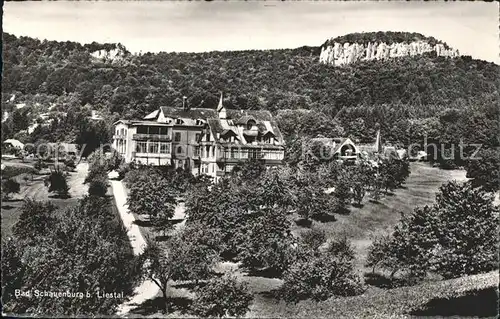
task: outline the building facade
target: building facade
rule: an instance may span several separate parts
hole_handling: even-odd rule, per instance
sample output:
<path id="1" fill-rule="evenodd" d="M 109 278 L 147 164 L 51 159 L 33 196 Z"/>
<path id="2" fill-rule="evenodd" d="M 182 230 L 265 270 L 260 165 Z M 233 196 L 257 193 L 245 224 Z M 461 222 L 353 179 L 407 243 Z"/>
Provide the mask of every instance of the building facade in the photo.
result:
<path id="1" fill-rule="evenodd" d="M 140 120 L 120 120 L 115 123 L 115 133 L 113 137 L 113 147 L 124 157 L 126 162 L 135 162 L 150 165 L 162 165 L 189 170 L 195 175 L 202 174 L 212 176 L 216 181 L 230 172 L 237 163 L 253 159 L 259 159 L 268 167 L 281 166 L 284 156 L 284 144 L 282 135 L 277 125 L 269 111 L 243 110 L 226 109 L 223 105 L 222 94 L 217 109 L 199 108 L 190 108 L 184 100 L 182 108 L 162 107 L 149 114 Z"/>

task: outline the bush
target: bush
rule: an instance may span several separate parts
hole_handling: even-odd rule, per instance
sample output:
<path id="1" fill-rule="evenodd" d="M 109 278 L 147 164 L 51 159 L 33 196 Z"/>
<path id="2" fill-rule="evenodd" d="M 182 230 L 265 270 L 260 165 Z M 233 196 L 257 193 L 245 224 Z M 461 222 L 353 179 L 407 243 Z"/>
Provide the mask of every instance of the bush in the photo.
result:
<path id="1" fill-rule="evenodd" d="M 297 302 L 301 300 L 310 298 L 317 301 L 324 300 L 334 296 L 350 296 L 359 294 L 363 292 L 363 287 L 360 279 L 354 272 L 352 261 L 348 260 L 342 255 L 337 255 L 327 252 L 308 256 L 308 258 L 300 259 L 296 260 L 283 275 L 284 282 L 282 288 L 283 297 L 288 302 Z"/>
<path id="2" fill-rule="evenodd" d="M 64 161 L 64 165 L 67 166 L 65 167 L 72 171 L 76 169 L 76 165 L 74 160 L 73 158 L 69 158 Z"/>
<path id="3" fill-rule="evenodd" d="M 108 184 L 107 186 L 107 181 L 104 179 L 94 179 L 89 183 L 89 187 L 88 191 L 89 195 L 102 197 L 106 196 L 107 190 Z"/>
<path id="4" fill-rule="evenodd" d="M 36 201 L 28 198 L 24 201 L 19 219 L 13 228 L 14 235 L 19 239 L 32 239 L 38 236 L 48 234 L 55 223 L 55 219 L 54 215 L 56 208 L 52 203 L 46 202 Z"/>
<path id="5" fill-rule="evenodd" d="M 10 194 L 15 193 L 19 193 L 20 189 L 20 184 L 12 178 L 10 178 L 2 182 L 2 194 L 4 198 L 4 199 L 8 199 Z"/>
<path id="6" fill-rule="evenodd" d="M 203 287 L 196 290 L 196 296 L 192 305 L 192 310 L 195 315 L 202 317 L 224 317 L 228 316 L 235 317 L 243 317 L 249 309 L 249 307 L 253 297 L 249 291 L 246 284 L 237 282 L 236 278 L 228 276 L 213 280 Z"/>
<path id="7" fill-rule="evenodd" d="M 55 192 L 60 196 L 68 196 L 69 188 L 67 182 L 65 173 L 62 170 L 58 169 L 56 170 L 51 172 L 48 179 L 46 183 L 49 188 L 49 192 Z"/>

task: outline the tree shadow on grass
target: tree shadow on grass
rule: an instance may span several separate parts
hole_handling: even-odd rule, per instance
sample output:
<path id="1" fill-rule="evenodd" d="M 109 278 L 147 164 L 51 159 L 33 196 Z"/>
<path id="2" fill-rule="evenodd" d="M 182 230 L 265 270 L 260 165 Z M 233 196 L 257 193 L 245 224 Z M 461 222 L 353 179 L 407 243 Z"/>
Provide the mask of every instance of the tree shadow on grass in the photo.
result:
<path id="1" fill-rule="evenodd" d="M 405 284 L 402 279 L 395 278 L 391 278 L 382 274 L 376 273 L 365 273 L 364 275 L 366 284 L 380 288 L 388 289 L 393 288 L 404 286 Z"/>
<path id="2" fill-rule="evenodd" d="M 478 291 L 473 291 L 462 297 L 447 299 L 436 298 L 431 300 L 421 307 L 421 308 L 410 313 L 410 315 L 415 316 L 450 317 L 448 316 L 471 317 L 497 317 L 497 294 L 495 288 L 489 288 Z"/>
<path id="3" fill-rule="evenodd" d="M 132 222 L 135 224 L 140 227 L 152 227 L 153 225 L 154 224 L 150 221 L 148 221 L 137 219 L 136 219 Z"/>
<path id="4" fill-rule="evenodd" d="M 360 208 L 364 207 L 364 204 L 360 203 L 359 204 L 357 203 L 353 203 L 352 205 L 353 207 Z"/>
<path id="5" fill-rule="evenodd" d="M 47 196 L 52 199 L 67 199 L 71 198 L 71 195 L 67 194 L 55 194 Z"/>
<path id="6" fill-rule="evenodd" d="M 267 291 L 264 291 L 257 293 L 267 299 L 273 299 L 278 300 L 282 299 L 282 289 L 278 288 Z"/>
<path id="7" fill-rule="evenodd" d="M 380 200 L 370 199 L 369 202 L 375 204 L 381 204 Z"/>
<path id="8" fill-rule="evenodd" d="M 186 289 L 191 291 L 195 289 L 196 288 L 200 288 L 206 286 L 208 282 L 207 280 L 201 280 L 197 283 L 194 281 L 189 281 L 177 283 L 173 284 L 172 287 L 178 289 Z M 214 274 L 214 276 L 218 277 L 220 275 L 218 274 Z"/>
<path id="9" fill-rule="evenodd" d="M 152 299 L 147 300 L 136 308 L 132 309 L 129 314 L 137 315 L 141 315 L 145 316 L 154 314 L 163 313 L 165 308 L 164 305 L 164 301 L 163 297 L 159 296 Z M 190 299 L 182 297 L 169 297 L 167 300 L 169 314 L 173 312 L 178 311 L 182 313 L 187 313 L 189 310 L 192 302 Z"/>
<path id="10" fill-rule="evenodd" d="M 157 235 L 159 236 L 155 236 L 155 240 L 159 242 L 163 242 L 169 240 L 167 239 L 171 238 L 171 235 Z"/>
<path id="11" fill-rule="evenodd" d="M 260 277 L 269 278 L 281 278 L 282 276 L 280 273 L 273 269 L 267 268 L 265 269 L 248 269 L 248 276 Z"/>
<path id="12" fill-rule="evenodd" d="M 12 198 L 8 198 L 6 199 L 2 199 L 2 202 L 20 202 L 24 201 L 24 199 L 14 198 L 16 199 Z"/>
<path id="13" fill-rule="evenodd" d="M 2 208 L 0 209 L 9 210 L 15 208 L 15 206 L 8 205 L 4 205 L 0 207 Z"/>
<path id="14" fill-rule="evenodd" d="M 312 221 L 310 219 L 300 218 L 294 221 L 297 226 L 303 227 L 307 227 L 307 228 L 311 227 L 312 223 Z"/>
<path id="15" fill-rule="evenodd" d="M 173 224 L 171 225 L 175 225 L 182 222 L 184 219 L 180 218 L 178 219 L 172 219 L 169 221 Z"/>
<path id="16" fill-rule="evenodd" d="M 314 215 L 312 218 L 316 221 L 324 223 L 331 222 L 337 221 L 336 220 L 335 216 L 331 214 L 328 214 L 324 213 L 326 214 L 322 214 Z"/>

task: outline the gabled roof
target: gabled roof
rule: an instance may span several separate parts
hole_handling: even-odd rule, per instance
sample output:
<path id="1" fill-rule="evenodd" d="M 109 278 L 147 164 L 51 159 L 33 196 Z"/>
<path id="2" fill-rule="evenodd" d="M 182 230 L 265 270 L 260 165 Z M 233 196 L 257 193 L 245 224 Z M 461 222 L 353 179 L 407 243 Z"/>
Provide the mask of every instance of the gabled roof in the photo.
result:
<path id="1" fill-rule="evenodd" d="M 357 150 L 358 148 L 349 138 L 341 137 L 332 138 L 318 137 L 320 138 L 315 138 L 311 139 L 312 144 L 313 143 L 318 142 L 323 144 L 334 148 L 332 150 L 333 154 L 340 152 L 342 146 L 347 142 L 350 144 L 354 145 Z"/>
<path id="2" fill-rule="evenodd" d="M 187 118 L 198 119 L 217 118 L 217 112 L 215 109 L 203 108 L 192 108 L 188 110 L 185 110 L 181 108 L 169 107 L 160 107 L 165 117 L 176 118 Z"/>

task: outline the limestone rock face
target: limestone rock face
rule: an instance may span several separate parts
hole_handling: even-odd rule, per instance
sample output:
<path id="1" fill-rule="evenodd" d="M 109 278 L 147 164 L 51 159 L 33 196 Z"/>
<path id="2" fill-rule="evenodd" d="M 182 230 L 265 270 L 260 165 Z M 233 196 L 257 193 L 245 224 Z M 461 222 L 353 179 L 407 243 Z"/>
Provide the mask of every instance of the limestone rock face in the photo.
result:
<path id="1" fill-rule="evenodd" d="M 427 42 L 423 41 L 416 41 L 409 43 L 397 43 L 387 44 L 383 42 L 368 43 L 367 45 L 356 43 L 340 43 L 336 42 L 323 47 L 320 56 L 320 62 L 323 63 L 338 66 L 353 63 L 358 61 L 375 60 L 394 58 L 408 56 L 420 55 L 427 52 L 436 52 L 437 56 L 454 57 L 460 56 L 458 50 L 454 49 L 448 49 L 442 44 L 431 45 Z"/>

